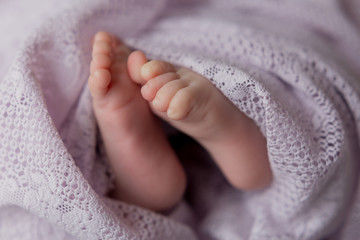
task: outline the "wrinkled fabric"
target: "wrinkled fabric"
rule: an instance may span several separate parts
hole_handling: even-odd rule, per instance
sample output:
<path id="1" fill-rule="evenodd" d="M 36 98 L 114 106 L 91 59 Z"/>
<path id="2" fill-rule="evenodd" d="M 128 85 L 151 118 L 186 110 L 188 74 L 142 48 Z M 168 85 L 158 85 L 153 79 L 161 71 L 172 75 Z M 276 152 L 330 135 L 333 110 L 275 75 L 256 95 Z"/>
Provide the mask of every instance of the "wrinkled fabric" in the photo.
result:
<path id="1" fill-rule="evenodd" d="M 360 49 L 359 4 L 355 1 L 308 1 L 272 0 L 237 1 L 125 0 L 63 1 L 54 3 L 41 0 L 27 2 L 19 1 L 0 1 L 0 28 L 4 34 L 0 51 L 0 239 L 219 239 L 223 240 L 242 239 L 339 239 L 348 240 L 359 239 L 360 209 L 359 161 L 360 111 Z M 266 139 L 269 159 L 274 177 L 273 183 L 266 189 L 254 192 L 239 192 L 230 186 L 206 153 L 192 140 L 179 134 L 172 134 L 171 138 L 190 179 L 187 193 L 177 207 L 167 214 L 156 213 L 106 197 L 113 186 L 113 175 L 108 165 L 91 106 L 91 99 L 86 85 L 91 57 L 91 38 L 99 29 L 111 32 L 133 48 L 143 50 L 150 58 L 166 60 L 176 65 L 186 67 L 204 76 L 244 113 L 255 121 Z"/>

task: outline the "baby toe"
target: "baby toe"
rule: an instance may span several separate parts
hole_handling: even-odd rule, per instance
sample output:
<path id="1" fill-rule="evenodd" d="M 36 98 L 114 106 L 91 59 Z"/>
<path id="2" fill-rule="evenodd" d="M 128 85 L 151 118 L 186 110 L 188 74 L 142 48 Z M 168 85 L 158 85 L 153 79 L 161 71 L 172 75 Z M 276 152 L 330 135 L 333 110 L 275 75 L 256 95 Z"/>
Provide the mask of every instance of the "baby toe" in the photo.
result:
<path id="1" fill-rule="evenodd" d="M 96 33 L 94 37 L 94 43 L 97 42 L 105 42 L 111 45 L 114 45 L 112 44 L 116 43 L 116 39 L 110 34 L 106 32 L 102 31 L 101 31 L 97 33 Z"/>
<path id="2" fill-rule="evenodd" d="M 192 91 L 192 88 L 187 87 L 179 90 L 174 96 L 169 104 L 168 110 L 167 111 L 167 115 L 170 119 L 175 120 L 180 120 L 186 118 L 191 111 L 192 109 L 192 105 L 194 97 L 194 91 Z"/>
<path id="3" fill-rule="evenodd" d="M 110 68 L 112 64 L 112 60 L 110 56 L 106 54 L 98 54 L 94 55 L 90 65 L 90 73 L 93 74 L 94 74 L 96 70 L 103 68 L 108 69 Z"/>
<path id="4" fill-rule="evenodd" d="M 146 83 L 141 89 L 142 96 L 148 101 L 152 101 L 155 97 L 160 88 L 161 88 L 166 84 L 169 82 L 180 78 L 180 77 L 177 73 L 171 72 L 170 72 L 158 76 L 146 82 Z"/>
<path id="5" fill-rule="evenodd" d="M 103 54 L 111 56 L 109 55 L 111 55 L 113 51 L 111 45 L 109 43 L 102 41 L 97 41 L 96 43 L 95 41 L 93 45 L 92 56 L 94 56 L 98 54 Z"/>
<path id="6" fill-rule="evenodd" d="M 148 61 L 145 55 L 142 51 L 135 51 L 131 53 L 128 58 L 128 66 L 127 64 L 129 74 L 131 79 L 136 83 L 142 85 L 143 85 L 146 83 L 145 79 L 142 78 L 141 74 L 141 70 L 142 66 L 148 62 Z"/>
<path id="7" fill-rule="evenodd" d="M 111 75 L 109 71 L 105 69 L 97 69 L 94 74 L 90 75 L 88 82 L 89 89 L 92 96 L 94 100 L 98 100 L 104 97 L 108 91 L 108 87 L 111 81 Z"/>
<path id="8" fill-rule="evenodd" d="M 179 90 L 188 86 L 186 82 L 179 79 L 180 80 L 177 80 L 171 81 L 166 84 L 160 88 L 152 102 L 153 107 L 158 111 L 162 112 L 166 112 L 172 99 Z"/>
<path id="9" fill-rule="evenodd" d="M 175 72 L 176 70 L 176 68 L 171 64 L 170 63 L 158 60 L 153 60 L 148 62 L 141 67 L 141 74 L 142 78 L 146 80 L 146 81 L 155 77 L 162 74 L 170 72 Z"/>

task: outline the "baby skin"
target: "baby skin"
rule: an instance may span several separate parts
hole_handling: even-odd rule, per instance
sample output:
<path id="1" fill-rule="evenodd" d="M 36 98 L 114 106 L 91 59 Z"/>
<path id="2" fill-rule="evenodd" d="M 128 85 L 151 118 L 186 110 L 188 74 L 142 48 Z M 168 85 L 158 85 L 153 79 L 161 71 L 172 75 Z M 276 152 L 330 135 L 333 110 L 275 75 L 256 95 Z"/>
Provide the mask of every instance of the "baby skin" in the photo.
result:
<path id="1" fill-rule="evenodd" d="M 227 179 L 234 187 L 243 190 L 254 190 L 266 187 L 272 181 L 272 175 L 266 149 L 266 140 L 254 122 L 240 111 L 214 86 L 204 77 L 186 68 L 178 68 L 167 62 L 156 60 L 149 61 L 143 52 L 139 51 L 131 52 L 126 46 L 113 36 L 104 32 L 100 32 L 95 35 L 88 84 L 93 100 L 93 107 L 104 142 L 110 163 L 116 176 L 116 186 L 113 196 L 118 199 L 157 211 L 166 210 L 176 204 L 182 197 L 186 184 L 184 171 L 168 141 L 155 114 L 176 128 L 197 140 L 208 151 Z"/>

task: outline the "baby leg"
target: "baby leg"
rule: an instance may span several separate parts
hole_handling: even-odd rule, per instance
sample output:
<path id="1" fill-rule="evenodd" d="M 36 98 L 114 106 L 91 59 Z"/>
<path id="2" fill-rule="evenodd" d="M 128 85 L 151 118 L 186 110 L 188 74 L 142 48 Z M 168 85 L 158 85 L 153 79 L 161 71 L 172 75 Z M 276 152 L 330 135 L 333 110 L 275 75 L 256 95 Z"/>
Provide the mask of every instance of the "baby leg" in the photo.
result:
<path id="1" fill-rule="evenodd" d="M 184 192 L 185 184 L 184 172 L 175 154 L 169 144 L 158 120 L 152 113 L 146 101 L 141 97 L 139 85 L 130 80 L 127 68 L 127 60 L 130 50 L 112 35 L 104 32 L 100 32 L 95 35 L 88 84 L 93 100 L 93 109 L 103 138 L 110 163 L 116 176 L 116 188 L 113 194 L 118 199 L 154 210 L 163 210 L 171 207 L 178 202 Z"/>
<path id="2" fill-rule="evenodd" d="M 240 189 L 257 189 L 265 187 L 271 182 L 272 176 L 266 150 L 266 140 L 254 122 L 239 110 L 214 86 L 204 77 L 188 69 L 183 68 L 177 69 L 171 64 L 157 60 L 147 61 L 145 55 L 138 50 L 129 56 L 129 74 L 134 81 L 143 85 L 141 89 L 142 96 L 149 102 L 153 112 L 180 130 L 194 138 L 207 149 L 231 184 Z"/>

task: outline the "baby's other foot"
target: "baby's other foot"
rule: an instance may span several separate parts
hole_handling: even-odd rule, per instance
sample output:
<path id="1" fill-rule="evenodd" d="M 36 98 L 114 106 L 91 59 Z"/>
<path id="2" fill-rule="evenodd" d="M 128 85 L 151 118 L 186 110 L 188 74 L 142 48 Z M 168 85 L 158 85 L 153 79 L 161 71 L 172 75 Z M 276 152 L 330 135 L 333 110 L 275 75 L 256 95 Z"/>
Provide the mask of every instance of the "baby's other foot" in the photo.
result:
<path id="1" fill-rule="evenodd" d="M 151 112 L 147 102 L 142 98 L 139 85 L 130 79 L 127 67 L 127 61 L 130 51 L 127 47 L 113 36 L 104 32 L 100 32 L 95 35 L 88 84 L 93 100 L 93 108 L 104 142 L 109 161 L 116 176 L 116 188 L 112 196 L 124 201 L 154 210 L 162 210 L 172 207 L 182 196 L 185 186 L 185 178 L 183 170 L 174 152 L 170 146 L 159 122 Z"/>
<path id="2" fill-rule="evenodd" d="M 88 81 L 88 85 L 93 99 L 93 104 L 96 111 L 101 109 L 114 110 L 121 108 L 131 101 L 138 93 L 138 86 L 131 81 L 130 80 L 127 71 L 127 58 L 131 51 L 122 43 L 110 34 L 104 32 L 100 32 L 95 35 L 94 39 L 92 55 L 92 59 L 90 67 L 90 76 Z"/>
<path id="3" fill-rule="evenodd" d="M 134 82 L 142 84 L 141 93 L 143 97 L 149 102 L 153 112 L 172 124 L 180 130 L 190 135 L 198 140 L 214 135 L 213 132 L 218 128 L 220 117 L 216 115 L 218 111 L 226 106 L 231 106 L 231 110 L 237 109 L 204 77 L 188 69 L 184 68 L 177 69 L 176 67 L 169 63 L 157 60 L 147 61 L 145 56 L 141 51 L 136 51 L 129 56 L 129 73 Z"/>
<path id="4" fill-rule="evenodd" d="M 144 53 L 138 51 L 131 54 L 128 62 L 129 74 L 134 81 L 142 84 L 141 92 L 144 99 L 148 101 L 154 113 L 155 113 L 175 127 L 194 138 L 207 149 L 230 182 L 239 189 L 257 189 L 265 186 L 271 182 L 271 171 L 267 158 L 266 143 L 265 139 L 254 122 L 239 110 L 214 86 L 204 77 L 186 68 L 178 69 L 170 63 L 157 60 L 147 61 Z"/>

